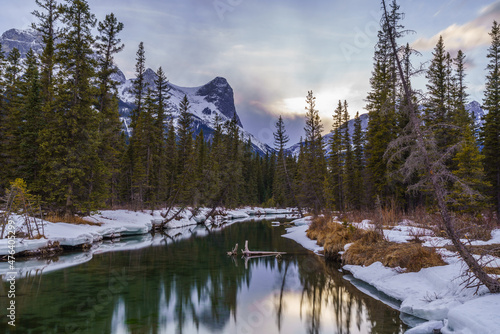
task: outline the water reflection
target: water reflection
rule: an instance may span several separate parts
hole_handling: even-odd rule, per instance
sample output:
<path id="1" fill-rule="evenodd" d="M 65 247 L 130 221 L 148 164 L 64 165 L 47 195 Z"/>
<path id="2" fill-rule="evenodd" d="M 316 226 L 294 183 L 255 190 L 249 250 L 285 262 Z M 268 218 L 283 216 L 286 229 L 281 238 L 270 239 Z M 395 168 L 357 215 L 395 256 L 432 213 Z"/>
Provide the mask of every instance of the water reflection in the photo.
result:
<path id="1" fill-rule="evenodd" d="M 282 227 L 271 227 L 269 222 L 234 224 L 224 230 L 201 237 L 196 236 L 159 246 L 130 251 L 114 252 L 96 255 L 92 260 L 84 264 L 28 279 L 18 280 L 17 313 L 18 319 L 16 329 L 20 333 L 247 333 L 403 333 L 406 327 L 399 318 L 399 313 L 361 293 L 342 278 L 342 274 L 333 266 L 326 265 L 322 259 L 306 251 L 294 242 L 280 236 L 284 231 Z M 271 257 L 246 259 L 226 257 L 226 252 L 238 242 L 241 246 L 248 238 L 252 249 L 288 251 L 281 260 Z M 16 332 L 2 322 L 0 332 L 11 333 Z M 0 308 L 6 307 L 7 298 L 1 298 Z M 4 292 L 7 285 L 3 283 Z"/>

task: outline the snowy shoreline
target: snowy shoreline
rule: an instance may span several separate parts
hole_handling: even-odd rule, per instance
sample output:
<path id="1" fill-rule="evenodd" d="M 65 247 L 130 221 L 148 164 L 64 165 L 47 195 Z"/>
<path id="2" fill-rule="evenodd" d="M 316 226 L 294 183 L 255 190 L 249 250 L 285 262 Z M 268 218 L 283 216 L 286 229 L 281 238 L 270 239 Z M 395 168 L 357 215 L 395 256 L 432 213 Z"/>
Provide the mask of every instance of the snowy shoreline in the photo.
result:
<path id="1" fill-rule="evenodd" d="M 465 265 L 454 253 L 447 251 L 440 251 L 448 265 L 423 269 L 416 273 L 403 273 L 399 270 L 385 267 L 378 261 L 369 266 L 346 265 L 342 267 L 353 275 L 345 275 L 346 280 L 359 280 L 374 288 L 380 295 L 384 295 L 401 302 L 400 306 L 395 303 L 389 302 L 355 284 L 357 288 L 373 297 L 378 299 L 401 312 L 401 319 L 405 318 L 407 314 L 424 320 L 422 324 L 406 322 L 411 326 L 417 326 L 408 330 L 407 334 L 433 334 L 435 329 L 445 334 L 491 334 L 500 333 L 500 294 L 490 294 L 486 288 L 482 287 L 476 292 L 476 288 L 464 288 L 461 275 Z M 285 237 L 294 240 L 306 248 L 317 253 L 323 249 L 306 236 L 310 217 L 293 221 L 296 226 L 288 228 Z M 391 241 L 403 243 L 412 238 L 415 228 L 403 224 L 391 230 L 384 230 L 385 237 Z M 423 238 L 427 246 L 448 245 L 447 240 L 428 235 Z M 484 245 L 489 244 L 500 244 L 500 230 L 494 230 L 490 241 L 484 242 L 480 241 L 472 244 Z M 370 228 L 369 220 L 359 224 L 353 224 L 360 228 Z M 500 259 L 490 259 L 494 261 L 500 266 Z"/>
<path id="2" fill-rule="evenodd" d="M 184 211 L 179 217 L 168 223 L 164 234 L 158 233 L 152 236 L 153 221 L 162 219 L 161 211 L 153 211 L 105 210 L 84 219 L 92 223 L 97 223 L 101 225 L 80 225 L 43 221 L 45 238 L 31 240 L 27 239 L 17 238 L 14 248 L 16 254 L 27 251 L 34 252 L 48 247 L 56 242 L 61 246 L 66 248 L 77 247 L 88 245 L 88 251 L 67 252 L 57 253 L 57 262 L 49 259 L 37 259 L 36 256 L 23 258 L 23 261 L 16 259 L 14 272 L 18 278 L 34 275 L 81 264 L 91 260 L 94 254 L 115 251 L 138 249 L 156 245 L 165 244 L 195 235 L 204 235 L 208 233 L 207 228 L 211 228 L 212 231 L 224 228 L 232 224 L 257 219 L 297 218 L 296 213 L 292 209 L 281 210 L 277 209 L 247 208 L 236 210 L 227 210 L 224 216 L 218 217 L 219 221 L 214 227 L 211 220 L 207 220 L 206 225 L 200 224 L 206 217 L 211 209 L 200 209 L 195 216 L 188 210 Z M 0 239 L 0 256 L 7 256 L 9 252 L 9 239 Z M 0 262 L 0 276 L 5 280 L 8 273 L 12 273 L 8 262 Z M 10 218 L 14 221 L 18 231 L 23 231 L 21 216 L 14 216 Z M 122 237 L 127 237 L 124 242 L 119 239 Z"/>

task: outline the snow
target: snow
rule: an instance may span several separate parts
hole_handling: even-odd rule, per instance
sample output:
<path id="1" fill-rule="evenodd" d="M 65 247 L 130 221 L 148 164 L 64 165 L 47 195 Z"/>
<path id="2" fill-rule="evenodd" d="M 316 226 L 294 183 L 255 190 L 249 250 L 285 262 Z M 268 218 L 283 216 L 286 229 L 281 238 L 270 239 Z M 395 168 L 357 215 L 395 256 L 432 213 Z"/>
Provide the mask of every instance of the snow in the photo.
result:
<path id="1" fill-rule="evenodd" d="M 50 243 L 57 242 L 62 246 L 78 246 L 86 244 L 92 245 L 90 250 L 83 253 L 58 255 L 58 261 L 30 259 L 26 261 L 16 261 L 16 268 L 17 276 L 22 278 L 26 275 L 52 271 L 80 264 L 91 260 L 94 254 L 116 251 L 130 250 L 159 245 L 163 245 L 195 235 L 202 236 L 207 234 L 207 228 L 202 224 L 211 209 L 204 208 L 196 212 L 189 210 L 185 210 L 167 224 L 163 234 L 157 234 L 153 237 L 149 232 L 152 230 L 153 222 L 158 224 L 164 220 L 162 216 L 166 211 L 153 211 L 105 210 L 85 218 L 89 222 L 101 224 L 97 225 L 58 223 L 54 223 L 46 221 L 39 221 L 39 225 L 43 225 L 45 238 L 29 240 L 20 238 L 16 239 L 15 250 L 16 254 L 25 251 L 32 251 L 49 246 Z M 219 227 L 210 225 L 211 231 L 224 228 L 235 223 L 253 220 L 258 218 L 250 216 L 247 211 L 254 210 L 261 215 L 260 219 L 275 219 L 295 217 L 291 210 L 276 210 L 243 208 L 236 210 L 227 210 L 224 216 L 218 216 Z M 9 254 L 8 239 L 0 239 L 0 256 Z M 11 272 L 8 262 L 0 262 L 0 275 L 6 280 L 6 273 Z M 22 216 L 10 216 L 15 222 L 18 231 L 24 231 Z M 177 213 L 178 209 L 174 208 L 169 214 L 169 218 Z M 212 224 L 211 219 L 206 222 Z"/>
<path id="2" fill-rule="evenodd" d="M 408 324 L 415 327 L 406 332 L 410 334 L 433 333 L 434 329 L 438 329 L 443 333 L 452 334 L 500 333 L 500 294 L 490 294 L 485 287 L 481 287 L 476 294 L 476 289 L 464 287 L 462 275 L 465 265 L 454 253 L 441 248 L 439 251 L 448 263 L 447 265 L 423 269 L 418 272 L 406 273 L 401 268 L 395 269 L 384 267 L 379 261 L 368 266 L 345 265 L 343 268 L 353 274 L 343 276 L 361 291 L 373 297 L 402 312 L 401 318 L 406 320 Z M 429 245 L 435 247 L 449 244 L 448 240 L 433 236 L 432 231 L 410 225 L 404 222 L 392 229 L 383 231 L 386 239 L 395 242 L 403 243 L 417 235 Z M 292 221 L 298 226 L 288 228 L 285 237 L 295 240 L 306 248 L 316 252 L 321 248 L 305 236 L 308 228 L 309 218 Z M 471 244 L 481 245 L 500 244 L 500 229 L 492 231 L 492 239 L 487 241 L 472 241 Z M 485 256 L 480 260 L 490 266 L 500 266 L 500 259 L 490 256 Z M 368 220 L 361 223 L 353 223 L 357 228 L 372 229 L 373 225 Z M 415 321 L 413 316 L 423 320 Z M 350 246 L 346 245 L 345 250 Z"/>

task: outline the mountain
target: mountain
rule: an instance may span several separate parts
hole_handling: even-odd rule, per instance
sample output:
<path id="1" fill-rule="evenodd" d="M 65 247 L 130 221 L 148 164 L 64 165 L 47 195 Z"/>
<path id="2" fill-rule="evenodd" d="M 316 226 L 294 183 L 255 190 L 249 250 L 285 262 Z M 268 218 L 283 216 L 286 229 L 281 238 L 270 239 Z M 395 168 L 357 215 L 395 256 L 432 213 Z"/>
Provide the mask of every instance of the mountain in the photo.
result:
<path id="1" fill-rule="evenodd" d="M 10 29 L 3 33 L 0 38 L 0 42 L 2 46 L 2 50 L 5 52 L 6 56 L 13 48 L 17 48 L 20 52 L 22 57 L 25 57 L 30 48 L 37 53 L 42 53 L 42 40 L 38 32 L 32 29 L 24 30 L 14 29 Z"/>
<path id="2" fill-rule="evenodd" d="M 250 139 L 255 152 L 262 155 L 273 150 L 270 146 L 261 142 L 250 133 L 244 129 L 235 107 L 233 90 L 225 78 L 217 77 L 204 85 L 197 87 L 182 87 L 169 83 L 171 97 L 166 104 L 176 124 L 179 114 L 179 105 L 185 94 L 190 102 L 190 112 L 193 116 L 193 128 L 196 136 L 202 129 L 207 140 L 211 140 L 214 129 L 214 120 L 217 114 L 224 122 L 235 118 L 244 141 Z M 42 52 L 42 42 L 39 34 L 33 30 L 10 29 L 2 34 L 0 41 L 3 51 L 7 54 L 14 48 L 18 48 L 23 58 L 31 47 L 37 54 Z M 134 79 L 127 79 L 121 70 L 117 68 L 117 72 L 112 77 L 118 84 L 119 109 L 124 131 L 129 135 L 133 134 L 130 128 L 130 115 L 135 106 L 132 88 Z M 147 87 L 154 87 L 154 82 L 157 77 L 153 69 L 147 69 L 144 74 Z"/>
<path id="3" fill-rule="evenodd" d="M 196 136 L 202 129 L 207 140 L 211 140 L 215 125 L 214 121 L 217 115 L 224 122 L 235 118 L 245 141 L 250 138 L 253 147 L 256 152 L 262 155 L 264 155 L 273 149 L 266 144 L 262 143 L 244 128 L 236 111 L 234 100 L 233 90 L 225 78 L 220 77 L 216 77 L 205 85 L 197 87 L 182 87 L 169 83 L 170 93 L 170 98 L 167 102 L 167 108 L 170 112 L 176 123 L 180 114 L 179 105 L 183 98 L 187 96 L 190 106 L 189 112 L 193 115 L 193 128 Z M 134 79 L 125 80 L 119 72 L 115 79 L 120 83 L 118 87 L 118 95 L 120 99 L 120 116 L 128 135 L 132 134 L 129 128 L 130 122 L 130 114 L 134 107 L 133 82 Z M 157 77 L 154 71 L 148 68 L 145 72 L 145 77 L 146 87 L 154 87 L 154 82 Z"/>
<path id="4" fill-rule="evenodd" d="M 474 121 L 477 128 L 481 127 L 484 123 L 484 117 L 486 113 L 481 107 L 480 103 L 476 101 L 472 101 L 465 106 Z M 361 115 L 360 114 L 362 131 L 365 133 L 367 131 L 369 118 L 368 113 L 366 113 Z M 298 156 L 300 149 L 301 143 L 296 143 L 288 148 L 286 151 L 295 156 Z M 327 153 L 329 153 L 330 149 L 328 145 L 332 136 L 333 136 L 333 131 L 323 136 L 323 141 L 326 146 Z M 348 127 L 351 140 L 354 132 L 354 119 L 348 120 Z"/>

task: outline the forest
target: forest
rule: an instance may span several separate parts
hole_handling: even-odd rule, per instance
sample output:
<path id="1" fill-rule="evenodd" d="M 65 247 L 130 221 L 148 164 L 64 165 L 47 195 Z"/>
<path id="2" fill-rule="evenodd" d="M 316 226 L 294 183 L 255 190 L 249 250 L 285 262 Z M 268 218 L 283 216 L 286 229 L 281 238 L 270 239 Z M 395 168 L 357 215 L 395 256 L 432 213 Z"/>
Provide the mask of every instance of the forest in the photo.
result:
<path id="1" fill-rule="evenodd" d="M 65 215 L 84 215 L 103 208 L 149 209 L 179 207 L 237 207 L 241 206 L 296 207 L 315 213 L 327 211 L 370 211 L 383 208 L 407 213 L 422 208 L 430 212 L 439 211 L 444 203 L 452 214 L 481 219 L 498 215 L 500 208 L 500 63 L 500 33 L 498 23 L 493 21 L 482 107 L 487 113 L 483 125 L 479 129 L 465 107 L 468 102 L 466 56 L 461 50 L 453 58 L 446 49 L 446 41 L 440 38 L 427 67 L 416 66 L 412 57 L 418 52 L 407 45 L 394 45 L 407 33 L 402 23 L 404 16 L 394 0 L 381 24 L 373 59 L 373 68 L 365 108 L 369 115 L 368 128 L 364 132 L 358 113 L 354 120 L 354 131 L 351 135 L 347 129 L 349 118 L 348 102 L 341 98 L 333 112 L 332 138 L 326 143 L 323 138 L 324 130 L 313 91 L 308 91 L 305 100 L 305 128 L 298 155 L 292 155 L 287 146 L 289 140 L 282 116 L 276 120 L 274 149 L 263 155 L 255 153 L 250 142 L 243 140 L 236 121 L 215 120 L 215 131 L 208 141 L 202 133 L 194 135 L 189 101 L 186 96 L 179 106 L 180 117 L 175 121 L 166 103 L 170 96 L 167 76 L 162 67 L 158 68 L 154 87 L 148 86 L 143 78 L 146 68 L 146 52 L 142 42 L 138 46 L 133 89 L 135 100 L 131 118 L 132 136 L 125 135 L 119 116 L 116 83 L 112 78 L 117 69 L 114 58 L 124 47 L 119 36 L 124 26 L 112 12 L 99 22 L 85 0 L 72 0 L 59 4 L 56 0 L 36 0 L 39 9 L 33 12 L 34 24 L 43 41 L 43 53 L 29 51 L 24 59 L 16 48 L 0 57 L 0 194 L 5 198 L 16 189 L 21 189 L 46 212 L 54 212 Z M 412 89 L 411 81 L 416 75 L 425 76 L 427 83 L 425 92 Z M 432 189 L 436 181 L 443 186 L 441 199 L 436 197 Z M 422 141 L 425 154 L 415 146 Z M 416 112 L 408 111 L 418 105 Z"/>

